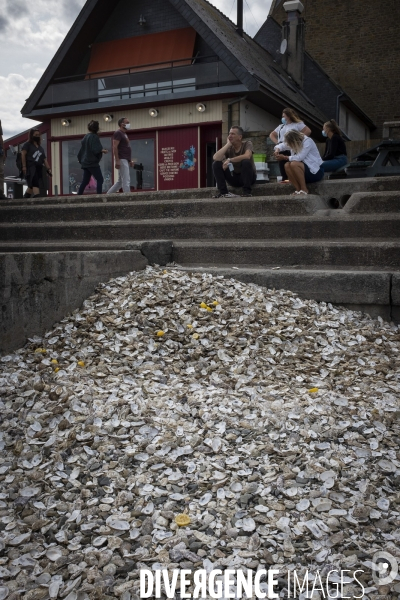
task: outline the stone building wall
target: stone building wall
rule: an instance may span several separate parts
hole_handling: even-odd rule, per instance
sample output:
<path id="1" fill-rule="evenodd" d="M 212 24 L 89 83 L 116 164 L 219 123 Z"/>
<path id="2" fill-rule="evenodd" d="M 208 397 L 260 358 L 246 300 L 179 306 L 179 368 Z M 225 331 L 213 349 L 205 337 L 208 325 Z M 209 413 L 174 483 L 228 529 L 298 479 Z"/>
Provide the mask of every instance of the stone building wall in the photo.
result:
<path id="1" fill-rule="evenodd" d="M 400 119 L 400 94 L 399 71 L 400 40 L 400 0 L 334 0 L 301 0 L 305 8 L 303 15 L 306 21 L 305 38 L 305 47 L 309 53 L 378 126 L 378 130 L 371 135 L 381 138 L 383 121 L 394 121 Z M 272 16 L 280 24 L 286 19 L 286 14 L 283 8 L 284 0 L 273 3 Z"/>

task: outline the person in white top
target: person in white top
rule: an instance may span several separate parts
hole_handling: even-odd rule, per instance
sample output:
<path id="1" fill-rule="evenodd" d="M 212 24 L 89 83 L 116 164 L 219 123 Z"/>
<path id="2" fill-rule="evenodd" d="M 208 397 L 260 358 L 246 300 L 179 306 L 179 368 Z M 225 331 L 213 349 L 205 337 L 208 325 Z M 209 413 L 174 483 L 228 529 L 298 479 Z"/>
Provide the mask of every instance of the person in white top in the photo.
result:
<path id="1" fill-rule="evenodd" d="M 296 189 L 295 194 L 308 194 L 307 183 L 318 182 L 323 178 L 324 174 L 323 162 L 317 147 L 313 140 L 302 133 L 298 131 L 292 130 L 285 134 L 283 143 L 277 145 L 275 155 L 276 159 L 284 164 L 285 171 L 290 182 Z M 290 150 L 290 156 L 282 155 L 283 150 Z"/>
<path id="2" fill-rule="evenodd" d="M 282 143 L 284 139 L 284 135 L 289 131 L 296 130 L 301 132 L 308 136 L 311 134 L 311 130 L 307 127 L 294 110 L 290 108 L 284 108 L 282 112 L 282 124 L 269 134 L 269 138 L 276 144 Z M 284 167 L 284 163 L 280 161 L 279 166 L 282 179 L 282 183 L 290 183 L 287 179 Z M 289 156 L 291 152 L 284 151 L 283 154 Z"/>

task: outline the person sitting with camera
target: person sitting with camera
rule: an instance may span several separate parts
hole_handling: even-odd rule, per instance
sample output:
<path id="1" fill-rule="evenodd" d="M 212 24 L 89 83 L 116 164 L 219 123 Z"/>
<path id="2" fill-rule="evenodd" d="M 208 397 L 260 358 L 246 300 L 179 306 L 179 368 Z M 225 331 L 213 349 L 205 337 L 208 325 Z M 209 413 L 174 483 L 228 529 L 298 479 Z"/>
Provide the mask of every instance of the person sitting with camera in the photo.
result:
<path id="1" fill-rule="evenodd" d="M 226 145 L 216 152 L 213 157 L 213 171 L 219 193 L 214 198 L 224 197 L 228 198 L 235 197 L 239 195 L 228 192 L 227 183 L 234 187 L 243 187 L 243 192 L 242 197 L 252 197 L 252 186 L 257 178 L 256 169 L 253 157 L 253 143 L 249 140 L 243 140 L 244 130 L 239 126 L 232 126 L 229 132 Z"/>
<path id="2" fill-rule="evenodd" d="M 322 164 L 322 160 L 317 147 L 314 141 L 299 131 L 291 130 L 285 134 L 283 143 L 277 145 L 276 148 L 275 156 L 278 161 L 284 161 L 285 171 L 290 182 L 297 190 L 291 195 L 308 194 L 307 183 L 312 183 L 320 181 L 324 175 L 324 170 Z M 282 154 L 282 150 L 290 150 L 291 155 L 289 157 Z"/>

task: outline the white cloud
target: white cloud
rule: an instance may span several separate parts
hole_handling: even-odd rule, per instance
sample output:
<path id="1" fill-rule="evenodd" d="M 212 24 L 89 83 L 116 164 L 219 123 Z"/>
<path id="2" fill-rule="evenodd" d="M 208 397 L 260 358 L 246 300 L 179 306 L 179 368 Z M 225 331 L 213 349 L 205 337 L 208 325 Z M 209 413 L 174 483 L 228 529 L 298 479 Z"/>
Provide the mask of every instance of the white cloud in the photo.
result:
<path id="1" fill-rule="evenodd" d="M 249 35 L 254 36 L 265 21 L 268 15 L 272 0 L 244 0 L 244 16 L 243 21 L 244 29 Z M 235 23 L 237 19 L 237 0 L 209 0 L 209 2 L 215 6 Z"/>
<path id="2" fill-rule="evenodd" d="M 0 0 L 0 44 L 2 48 L 2 59 L 0 65 L 1 113 L 0 117 L 5 135 L 9 137 L 31 126 L 36 122 L 20 117 L 20 111 L 28 97 L 36 85 L 41 75 L 47 67 L 69 30 L 86 0 L 60 0 L 56 3 L 51 3 L 47 0 L 36 0 L 33 4 L 25 0 Z M 272 0 L 244 0 L 244 30 L 253 37 L 267 17 Z M 210 2 L 236 23 L 236 0 L 210 0 Z"/>
<path id="3" fill-rule="evenodd" d="M 1 117 L 4 139 L 12 136 L 31 127 L 38 122 L 28 119 L 23 119 L 19 111 L 31 93 L 37 82 L 37 77 L 26 77 L 20 74 L 12 73 L 6 77 L 0 76 L 0 87 L 2 95 Z"/>

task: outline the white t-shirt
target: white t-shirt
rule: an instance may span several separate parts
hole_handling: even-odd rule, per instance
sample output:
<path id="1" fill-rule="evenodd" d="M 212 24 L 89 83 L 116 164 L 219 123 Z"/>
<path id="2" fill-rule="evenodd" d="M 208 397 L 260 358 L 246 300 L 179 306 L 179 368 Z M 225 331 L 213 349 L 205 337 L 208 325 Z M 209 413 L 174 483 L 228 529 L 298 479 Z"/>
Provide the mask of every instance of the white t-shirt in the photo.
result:
<path id="1" fill-rule="evenodd" d="M 288 161 L 296 161 L 303 162 L 309 167 L 311 174 L 316 174 L 319 170 L 322 163 L 323 162 L 319 152 L 318 148 L 313 140 L 305 135 L 302 148 L 298 154 L 295 154 L 293 150 L 284 143 L 278 144 L 277 148 L 281 151 L 286 150 L 290 150 L 291 154 Z"/>
<path id="2" fill-rule="evenodd" d="M 293 130 L 301 131 L 307 126 L 302 122 L 294 122 L 284 125 L 282 124 L 275 129 L 274 132 L 276 132 L 278 137 L 278 143 L 279 143 L 283 142 L 284 138 L 284 136 L 288 131 Z"/>

